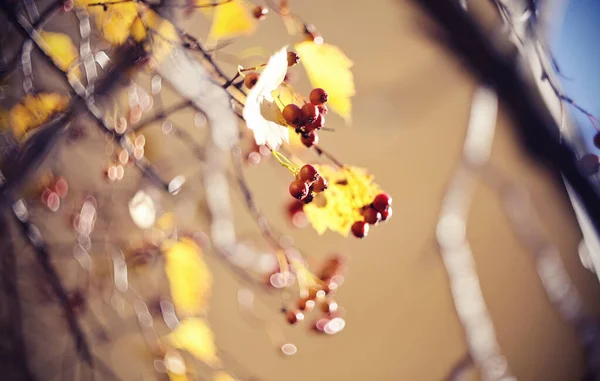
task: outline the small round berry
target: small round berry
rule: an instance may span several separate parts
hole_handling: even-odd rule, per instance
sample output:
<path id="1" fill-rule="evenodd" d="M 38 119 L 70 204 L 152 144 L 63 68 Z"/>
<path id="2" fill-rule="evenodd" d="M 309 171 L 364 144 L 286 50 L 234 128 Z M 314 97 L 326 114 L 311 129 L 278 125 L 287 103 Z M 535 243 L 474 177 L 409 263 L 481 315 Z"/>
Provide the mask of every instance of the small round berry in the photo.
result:
<path id="1" fill-rule="evenodd" d="M 381 220 L 382 222 L 387 220 L 391 218 L 393 213 L 393 210 L 391 206 L 390 206 L 382 213 L 381 214 Z"/>
<path id="2" fill-rule="evenodd" d="M 321 176 L 319 176 L 319 177 L 315 183 L 313 184 L 312 189 L 315 193 L 319 193 L 322 192 L 328 188 L 328 183 L 326 179 Z"/>
<path id="3" fill-rule="evenodd" d="M 301 112 L 302 110 L 302 115 L 306 124 L 310 124 L 311 123 L 318 117 L 319 113 L 318 107 L 315 105 L 311 103 L 307 103 L 302 106 Z"/>
<path id="4" fill-rule="evenodd" d="M 247 87 L 245 88 L 251 89 L 255 86 L 260 76 L 259 74 L 255 72 L 251 72 L 246 76 L 244 80 L 244 85 Z"/>
<path id="5" fill-rule="evenodd" d="M 373 208 L 374 208 L 381 213 L 381 212 L 385 211 L 388 207 L 392 205 L 392 199 L 389 195 L 385 193 L 381 193 L 376 196 L 373 201 Z"/>
<path id="6" fill-rule="evenodd" d="M 319 130 L 323 127 L 325 123 L 325 119 L 323 115 L 319 114 L 312 122 L 306 124 L 305 129 L 307 131 Z"/>
<path id="7" fill-rule="evenodd" d="M 303 114 L 301 108 L 294 104 L 288 104 L 282 111 L 283 116 L 287 123 L 295 127 L 300 126 Z"/>
<path id="8" fill-rule="evenodd" d="M 301 136 L 301 140 L 302 144 L 309 148 L 317 144 L 319 140 L 318 137 L 317 133 L 314 131 L 309 131 L 311 132 L 303 133 Z"/>
<path id="9" fill-rule="evenodd" d="M 318 105 L 320 115 L 326 115 L 328 112 L 328 107 L 324 104 L 320 104 L 322 105 Z"/>
<path id="10" fill-rule="evenodd" d="M 287 321 L 291 324 L 295 324 L 303 320 L 304 320 L 304 316 L 302 312 L 297 310 L 291 310 L 286 313 L 286 315 Z"/>
<path id="11" fill-rule="evenodd" d="M 287 53 L 287 57 L 288 67 L 292 67 L 299 63 L 300 61 L 300 57 L 296 52 L 290 51 L 288 52 Z"/>
<path id="12" fill-rule="evenodd" d="M 357 221 L 352 225 L 351 230 L 353 235 L 358 238 L 363 238 L 367 236 L 369 231 L 369 224 L 363 221 Z"/>
<path id="13" fill-rule="evenodd" d="M 598 156 L 591 154 L 586 154 L 579 159 L 578 165 L 581 172 L 586 176 L 590 176 L 597 173 L 600 169 L 600 164 Z"/>
<path id="14" fill-rule="evenodd" d="M 595 146 L 600 149 L 600 132 L 598 132 L 594 137 L 593 141 Z"/>
<path id="15" fill-rule="evenodd" d="M 298 309 L 302 311 L 309 312 L 313 310 L 316 304 L 314 300 L 307 298 L 300 298 L 298 301 Z"/>
<path id="16" fill-rule="evenodd" d="M 373 208 L 368 208 L 363 214 L 365 222 L 371 225 L 374 225 L 378 223 L 382 218 L 382 214 L 378 211 Z"/>
<path id="17" fill-rule="evenodd" d="M 253 10 L 253 15 L 255 19 L 262 20 L 266 17 L 269 12 L 269 11 L 266 7 L 260 6 L 255 6 Z"/>
<path id="18" fill-rule="evenodd" d="M 304 198 L 308 195 L 309 191 L 309 187 L 304 180 L 295 180 L 290 183 L 289 188 L 289 192 L 291 196 L 299 200 Z"/>
<path id="19" fill-rule="evenodd" d="M 310 92 L 309 99 L 312 104 L 317 105 L 317 106 L 322 105 L 328 101 L 328 95 L 326 91 L 324 89 L 320 88 L 315 88 Z"/>
<path id="20" fill-rule="evenodd" d="M 300 180 L 302 180 L 306 182 L 313 182 L 317 180 L 318 180 L 319 176 L 318 170 L 312 165 L 308 164 L 305 164 L 300 170 L 298 174 Z"/>

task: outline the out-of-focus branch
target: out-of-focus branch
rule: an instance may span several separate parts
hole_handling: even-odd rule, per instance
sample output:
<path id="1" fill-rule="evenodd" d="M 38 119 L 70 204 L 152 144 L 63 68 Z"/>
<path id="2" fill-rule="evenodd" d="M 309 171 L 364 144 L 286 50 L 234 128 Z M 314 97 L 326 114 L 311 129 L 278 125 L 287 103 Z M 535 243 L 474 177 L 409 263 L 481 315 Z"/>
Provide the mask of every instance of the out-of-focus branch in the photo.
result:
<path id="1" fill-rule="evenodd" d="M 479 79 L 493 86 L 501 100 L 507 105 L 507 109 L 514 121 L 515 128 L 528 152 L 551 169 L 561 172 L 574 189 L 592 220 L 596 233 L 600 233 L 600 199 L 592 184 L 579 170 L 573 148 L 560 142 L 559 129 L 546 108 L 538 92 L 528 80 L 519 72 L 516 59 L 504 53 L 499 47 L 497 43 L 485 34 L 480 26 L 453 1 L 419 0 L 413 2 L 419 6 L 432 18 L 445 34 L 446 42 Z"/>

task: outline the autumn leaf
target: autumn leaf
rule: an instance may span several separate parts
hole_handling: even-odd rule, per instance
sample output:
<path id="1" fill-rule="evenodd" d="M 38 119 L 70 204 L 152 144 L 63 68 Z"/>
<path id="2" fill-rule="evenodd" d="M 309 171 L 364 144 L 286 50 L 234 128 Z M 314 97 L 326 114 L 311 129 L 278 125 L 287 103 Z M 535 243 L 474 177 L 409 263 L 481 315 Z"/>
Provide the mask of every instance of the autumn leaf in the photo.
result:
<path id="1" fill-rule="evenodd" d="M 286 46 L 272 56 L 267 63 L 256 84 L 250 91 L 246 100 L 243 112 L 243 117 L 246 122 L 247 127 L 253 130 L 255 140 L 257 145 L 262 145 L 266 144 L 272 149 L 278 149 L 283 141 L 289 142 L 289 133 L 288 126 L 284 119 L 280 109 L 273 98 L 273 91 L 279 87 L 283 81 L 287 72 L 287 48 Z"/>
<path id="2" fill-rule="evenodd" d="M 353 63 L 338 47 L 324 43 L 319 44 L 312 41 L 305 41 L 295 45 L 296 52 L 300 55 L 301 61 L 305 68 L 310 81 L 313 87 L 325 89 L 329 96 L 328 104 L 332 111 L 343 117 L 347 122 L 351 122 L 351 97 L 355 95 L 355 88 L 353 75 L 351 71 Z"/>
<path id="3" fill-rule="evenodd" d="M 41 31 L 40 36 L 44 41 L 46 46 L 42 46 L 44 51 L 62 71 L 69 72 L 73 63 L 78 59 L 78 51 L 70 37 L 66 34 L 43 31 Z M 78 69 L 76 67 L 73 72 L 76 76 L 78 74 L 74 71 Z"/>
<path id="4" fill-rule="evenodd" d="M 244 0 L 231 0 L 215 7 L 214 12 L 213 20 L 208 40 L 212 42 L 225 39 L 229 39 L 240 36 L 253 34 L 256 29 L 257 20 L 253 16 L 250 9 Z"/>
<path id="5" fill-rule="evenodd" d="M 46 122 L 57 113 L 65 109 L 69 101 L 69 97 L 54 93 L 41 93 L 37 94 L 28 94 L 17 104 L 11 108 L 8 118 L 8 122 L 16 138 L 21 139 L 30 131 L 40 126 Z"/>
<path id="6" fill-rule="evenodd" d="M 310 223 L 319 235 L 323 234 L 328 230 L 335 231 L 343 236 L 347 236 L 353 223 L 362 219 L 360 210 L 362 206 L 370 204 L 375 196 L 382 191 L 373 181 L 373 177 L 365 170 L 360 168 L 347 166 L 339 169 L 328 165 L 315 165 L 321 175 L 327 180 L 329 185 L 327 190 L 317 195 L 311 203 L 304 206 L 304 211 Z"/>
<path id="7" fill-rule="evenodd" d="M 104 5 L 95 0 L 76 0 L 75 5 L 81 7 L 86 7 L 89 14 L 93 16 L 97 27 L 104 39 L 113 45 L 117 46 L 121 45 L 129 38 L 131 26 L 134 21 L 138 16 L 138 8 L 136 2 L 111 3 L 107 0 Z M 97 5 L 89 5 L 91 4 L 99 4 Z"/>
<path id="8" fill-rule="evenodd" d="M 160 62 L 170 53 L 175 45 L 180 42 L 180 37 L 175 27 L 167 20 L 161 17 L 155 12 L 151 10 L 144 10 L 132 23 L 130 32 L 133 39 L 139 43 L 143 42 L 147 51 L 150 52 L 155 61 Z"/>
<path id="9" fill-rule="evenodd" d="M 238 380 L 229 374 L 223 371 L 217 371 L 214 375 L 213 381 L 238 381 Z"/>
<path id="10" fill-rule="evenodd" d="M 203 259 L 201 249 L 195 242 L 188 238 L 184 238 L 165 249 L 165 270 L 169 283 L 173 302 L 178 312 L 185 315 L 192 315 L 200 313 L 206 308 L 212 285 L 212 274 Z"/>
<path id="11" fill-rule="evenodd" d="M 196 318 L 190 318 L 182 321 L 166 338 L 168 343 L 173 347 L 177 349 L 185 350 L 198 359 L 212 366 L 218 365 L 217 351 L 214 339 L 214 334 L 204 319 Z"/>

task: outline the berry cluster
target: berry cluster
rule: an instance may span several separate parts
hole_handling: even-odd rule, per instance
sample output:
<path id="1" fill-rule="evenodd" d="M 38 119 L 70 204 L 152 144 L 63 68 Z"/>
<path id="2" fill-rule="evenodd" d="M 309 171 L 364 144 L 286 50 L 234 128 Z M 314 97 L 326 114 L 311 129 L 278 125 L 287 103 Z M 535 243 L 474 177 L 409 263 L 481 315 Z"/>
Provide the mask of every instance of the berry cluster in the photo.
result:
<path id="1" fill-rule="evenodd" d="M 292 181 L 289 186 L 289 192 L 291 196 L 298 200 L 302 201 L 306 204 L 310 203 L 313 199 L 315 193 L 320 193 L 327 189 L 328 185 L 327 181 L 320 175 L 315 167 L 309 164 L 305 164 L 299 171 L 296 176 L 295 180 Z"/>
<path id="2" fill-rule="evenodd" d="M 317 132 L 325 125 L 325 116 L 328 110 L 326 103 L 328 99 L 328 95 L 324 89 L 316 88 L 310 92 L 309 99 L 310 102 L 305 104 L 301 107 L 295 104 L 289 104 L 283 109 L 282 113 L 284 118 L 288 124 L 296 129 L 296 132 L 300 134 L 302 143 L 307 147 L 311 147 L 318 144 L 318 136 Z"/>
<path id="3" fill-rule="evenodd" d="M 387 221 L 392 215 L 392 199 L 387 193 L 381 193 L 376 196 L 371 204 L 363 207 L 362 209 L 363 221 L 357 221 L 352 225 L 351 230 L 353 235 L 358 238 L 362 238 L 367 236 L 369 231 L 370 225 L 376 225 L 380 222 Z"/>
<path id="4" fill-rule="evenodd" d="M 68 191 L 68 185 L 65 179 L 61 177 L 52 178 L 48 184 L 43 188 L 41 195 L 41 200 L 44 205 L 48 207 L 51 211 L 55 212 L 59 209 L 60 205 L 60 201 L 65 197 Z"/>
<path id="5" fill-rule="evenodd" d="M 320 316 L 318 316 L 312 325 L 313 330 L 318 333 L 333 334 L 337 333 L 344 328 L 346 322 L 342 318 L 342 310 L 332 296 L 335 292 L 343 280 L 341 273 L 344 267 L 345 262 L 341 256 L 333 256 L 326 261 L 318 276 L 322 283 L 321 288 L 311 288 L 305 296 L 301 296 L 297 301 L 295 309 L 282 309 L 289 324 L 296 324 L 304 320 L 306 314 L 310 313 L 319 305 Z"/>

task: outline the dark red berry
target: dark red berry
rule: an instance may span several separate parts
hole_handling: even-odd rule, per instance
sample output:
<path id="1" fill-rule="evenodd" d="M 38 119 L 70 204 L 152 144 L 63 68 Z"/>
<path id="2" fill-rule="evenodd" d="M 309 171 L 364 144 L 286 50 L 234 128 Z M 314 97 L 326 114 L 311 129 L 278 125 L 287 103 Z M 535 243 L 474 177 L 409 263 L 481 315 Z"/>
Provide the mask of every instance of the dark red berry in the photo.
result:
<path id="1" fill-rule="evenodd" d="M 323 127 L 325 123 L 325 119 L 323 115 L 319 114 L 312 122 L 305 124 L 307 125 L 303 128 L 307 131 L 319 130 Z"/>
<path id="2" fill-rule="evenodd" d="M 302 180 L 295 180 L 290 183 L 289 188 L 289 192 L 291 196 L 297 199 L 302 199 L 306 197 L 309 192 L 309 187 L 307 183 L 306 185 L 306 182 Z"/>
<path id="3" fill-rule="evenodd" d="M 377 211 L 381 212 L 385 211 L 388 207 L 392 205 L 392 199 L 389 195 L 385 193 L 381 193 L 376 196 L 373 201 L 373 206 Z"/>
<path id="4" fill-rule="evenodd" d="M 291 324 L 295 324 L 299 322 L 300 321 L 304 320 L 304 316 L 302 312 L 298 310 L 289 310 L 286 315 L 287 321 Z"/>
<path id="5" fill-rule="evenodd" d="M 351 230 L 353 235 L 358 238 L 362 238 L 367 236 L 369 231 L 369 224 L 363 221 L 357 221 L 352 225 Z"/>
<path id="6" fill-rule="evenodd" d="M 294 104 L 288 104 L 282 111 L 283 116 L 287 123 L 292 126 L 297 127 L 301 125 L 302 118 L 303 114 L 301 108 Z"/>
<path id="7" fill-rule="evenodd" d="M 319 177 L 319 174 L 317 169 L 313 166 L 309 164 L 305 164 L 300 170 L 298 174 L 299 179 L 304 181 L 307 182 L 312 182 L 316 181 Z"/>
<path id="8" fill-rule="evenodd" d="M 328 95 L 326 91 L 324 89 L 320 88 L 315 88 L 310 92 L 309 99 L 311 103 L 318 106 L 318 105 L 322 105 L 328 101 Z"/>
<path id="9" fill-rule="evenodd" d="M 315 193 L 319 193 L 322 192 L 328 188 L 328 184 L 326 179 L 325 179 L 321 176 L 319 176 L 319 177 L 315 183 L 313 184 L 312 189 Z"/>
<path id="10" fill-rule="evenodd" d="M 371 225 L 374 225 L 378 223 L 382 218 L 382 217 L 381 213 L 373 208 L 368 208 L 363 214 L 365 222 Z"/>
<path id="11" fill-rule="evenodd" d="M 256 19 L 261 20 L 262 20 L 266 17 L 269 12 L 269 11 L 266 7 L 260 6 L 256 6 L 253 10 L 253 15 Z"/>
<path id="12" fill-rule="evenodd" d="M 301 139 L 302 144 L 309 148 L 313 146 L 313 145 L 317 145 L 319 140 L 318 137 L 317 133 L 314 131 L 309 131 L 311 132 L 304 133 L 302 134 Z"/>
<path id="13" fill-rule="evenodd" d="M 597 173 L 600 169 L 600 164 L 598 156 L 591 154 L 586 154 L 579 159 L 578 165 L 582 173 L 586 176 L 590 176 Z"/>
<path id="14" fill-rule="evenodd" d="M 301 112 L 302 110 L 302 115 L 306 124 L 310 124 L 311 123 L 318 117 L 319 113 L 318 107 L 315 105 L 311 103 L 307 103 L 302 106 Z"/>
<path id="15" fill-rule="evenodd" d="M 320 115 L 326 115 L 328 112 L 328 107 L 324 104 L 322 104 L 318 106 Z"/>
<path id="16" fill-rule="evenodd" d="M 244 80 L 244 85 L 247 87 L 245 88 L 251 89 L 255 86 L 260 76 L 259 74 L 255 72 L 251 72 L 246 76 Z"/>
<path id="17" fill-rule="evenodd" d="M 296 52 L 290 51 L 287 54 L 288 67 L 292 67 L 299 63 L 300 61 L 300 57 Z"/>
<path id="18" fill-rule="evenodd" d="M 381 221 L 385 221 L 392 217 L 393 211 L 392 207 L 390 205 L 385 211 L 381 213 Z"/>
<path id="19" fill-rule="evenodd" d="M 593 141 L 595 146 L 600 149 L 600 132 L 598 132 L 594 137 Z"/>

